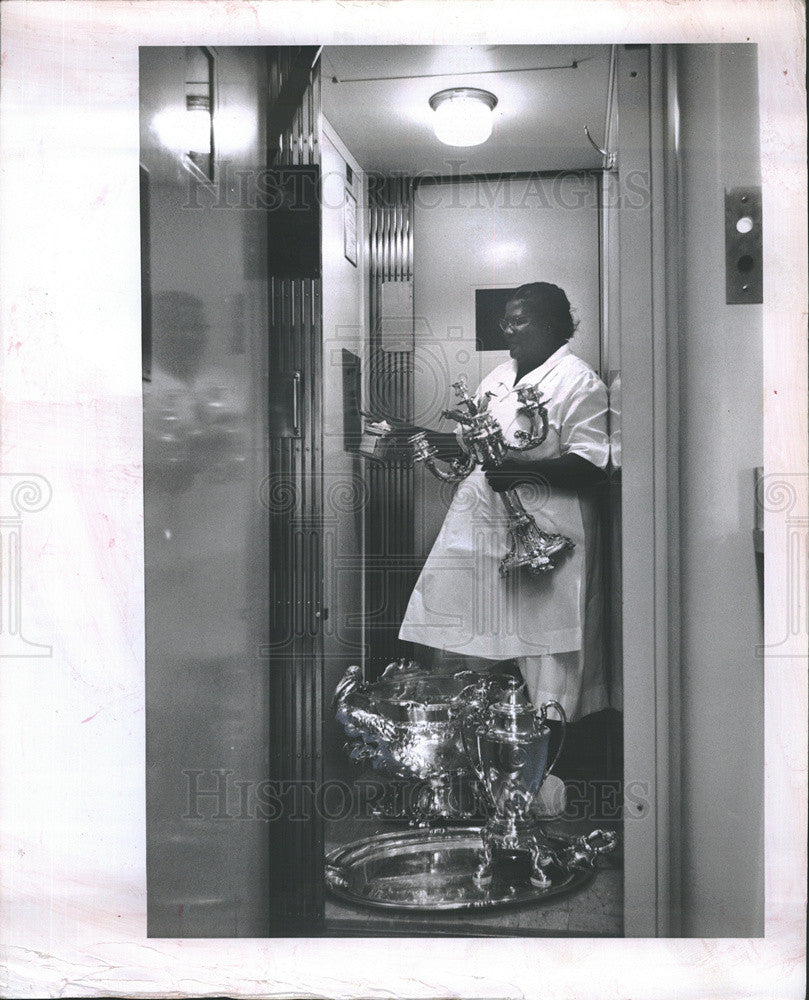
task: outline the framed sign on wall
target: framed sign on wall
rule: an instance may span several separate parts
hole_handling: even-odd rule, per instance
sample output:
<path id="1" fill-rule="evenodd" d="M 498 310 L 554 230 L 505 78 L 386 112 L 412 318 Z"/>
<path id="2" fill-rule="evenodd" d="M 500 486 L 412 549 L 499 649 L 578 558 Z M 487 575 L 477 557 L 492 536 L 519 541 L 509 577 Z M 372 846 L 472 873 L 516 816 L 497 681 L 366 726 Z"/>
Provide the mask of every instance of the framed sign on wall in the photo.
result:
<path id="1" fill-rule="evenodd" d="M 475 288 L 475 330 L 476 348 L 478 352 L 504 351 L 505 345 L 499 323 L 504 314 L 506 305 L 515 290 L 512 286 L 507 288 Z"/>

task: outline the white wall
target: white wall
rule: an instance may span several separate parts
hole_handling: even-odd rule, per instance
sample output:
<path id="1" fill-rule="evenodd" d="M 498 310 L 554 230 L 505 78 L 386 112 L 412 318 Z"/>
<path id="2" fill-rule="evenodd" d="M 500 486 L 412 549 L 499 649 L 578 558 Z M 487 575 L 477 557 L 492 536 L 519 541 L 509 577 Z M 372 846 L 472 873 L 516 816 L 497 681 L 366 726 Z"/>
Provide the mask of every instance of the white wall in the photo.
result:
<path id="1" fill-rule="evenodd" d="M 566 291 L 580 326 L 570 346 L 595 368 L 599 368 L 599 288 L 596 183 L 592 176 L 566 175 L 558 177 L 504 180 L 497 183 L 484 180 L 420 185 L 415 192 L 414 231 L 414 309 L 416 320 L 415 422 L 437 428 L 440 412 L 452 396 L 447 384 L 464 373 L 473 389 L 492 368 L 508 359 L 508 352 L 477 352 L 475 348 L 475 288 L 513 287 L 536 280 L 556 283 Z"/>
<path id="2" fill-rule="evenodd" d="M 550 281 L 565 289 L 579 325 L 570 347 L 598 371 L 599 367 L 599 269 L 596 179 L 590 176 L 568 175 L 556 177 L 421 185 L 416 189 L 414 215 L 415 423 L 449 431 L 452 423 L 440 420 L 440 411 L 452 402 L 451 382 L 464 375 L 473 391 L 485 374 L 508 359 L 508 351 L 477 352 L 475 342 L 475 288 L 513 287 L 533 281 Z M 452 493 L 418 466 L 415 482 L 417 549 L 426 558 L 442 522 Z"/>
<path id="3" fill-rule="evenodd" d="M 682 640 L 681 647 L 682 721 L 682 898 L 684 935 L 756 936 L 763 933 L 764 899 L 763 844 L 763 660 L 755 653 L 762 640 L 762 597 L 752 537 L 754 511 L 753 468 L 762 463 L 762 306 L 724 304 L 724 188 L 761 183 L 759 173 L 756 50 L 754 46 L 684 46 L 679 66 L 684 211 L 680 316 L 680 457 Z"/>

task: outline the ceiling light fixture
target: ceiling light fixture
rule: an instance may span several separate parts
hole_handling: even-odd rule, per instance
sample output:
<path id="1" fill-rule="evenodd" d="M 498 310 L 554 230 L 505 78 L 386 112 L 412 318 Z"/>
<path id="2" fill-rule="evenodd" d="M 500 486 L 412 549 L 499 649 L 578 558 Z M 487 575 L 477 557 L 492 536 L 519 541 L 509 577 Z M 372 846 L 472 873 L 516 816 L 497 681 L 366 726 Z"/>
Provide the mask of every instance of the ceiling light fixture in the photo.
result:
<path id="1" fill-rule="evenodd" d="M 433 125 L 436 136 L 443 143 L 453 146 L 474 146 L 484 142 L 491 136 L 493 121 L 492 111 L 498 103 L 495 95 L 487 91 L 476 88 L 458 87 L 440 91 L 430 97 L 429 104 L 434 112 Z"/>

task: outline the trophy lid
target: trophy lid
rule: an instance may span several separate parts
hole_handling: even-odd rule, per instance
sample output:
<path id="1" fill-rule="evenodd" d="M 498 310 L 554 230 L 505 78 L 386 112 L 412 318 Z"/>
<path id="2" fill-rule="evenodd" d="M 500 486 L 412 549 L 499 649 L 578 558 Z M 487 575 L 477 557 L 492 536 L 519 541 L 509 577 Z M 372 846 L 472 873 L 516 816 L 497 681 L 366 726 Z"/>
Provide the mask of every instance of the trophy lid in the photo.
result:
<path id="1" fill-rule="evenodd" d="M 543 731 L 544 727 L 537 712 L 524 693 L 524 684 L 519 678 L 507 678 L 503 697 L 490 708 L 491 728 L 495 732 L 510 735 L 535 735 Z"/>
<path id="2" fill-rule="evenodd" d="M 342 700 L 345 710 L 361 709 L 367 722 L 369 714 L 377 719 L 399 724 L 422 723 L 443 723 L 454 726 L 457 714 L 464 708 L 486 699 L 488 689 L 486 676 L 467 669 L 446 671 L 423 666 L 412 660 L 400 659 L 389 664 L 377 681 L 349 691 Z"/>

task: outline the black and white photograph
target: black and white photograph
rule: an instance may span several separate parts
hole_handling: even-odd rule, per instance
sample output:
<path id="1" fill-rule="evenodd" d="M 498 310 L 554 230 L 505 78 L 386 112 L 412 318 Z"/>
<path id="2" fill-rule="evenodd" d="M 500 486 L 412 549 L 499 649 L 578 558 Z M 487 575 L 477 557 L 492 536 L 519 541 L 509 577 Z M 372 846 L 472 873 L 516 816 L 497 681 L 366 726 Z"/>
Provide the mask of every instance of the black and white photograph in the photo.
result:
<path id="1" fill-rule="evenodd" d="M 762 482 L 761 404 L 738 389 L 762 378 L 762 226 L 755 44 L 492 46 L 157 47 L 140 49 L 143 286 L 152 297 L 144 337 L 152 360 L 144 391 L 148 899 L 150 934 L 166 937 L 350 934 L 759 936 L 763 928 L 763 688 L 754 651 L 762 642 L 762 550 L 755 534 Z M 718 416 L 733 434 L 702 432 Z"/>
<path id="2" fill-rule="evenodd" d="M 0 940 L 10 957 L 7 995 L 471 996 L 662 996 L 667 983 L 686 996 L 799 997 L 805 944 L 807 579 L 805 31 L 791 2 L 679 4 L 554 3 L 560 24 L 548 27 L 536 4 L 263 2 L 11 3 L 5 6 L 0 166 L 3 419 L 0 714 L 6 733 L 0 799 L 8 878 Z"/>

